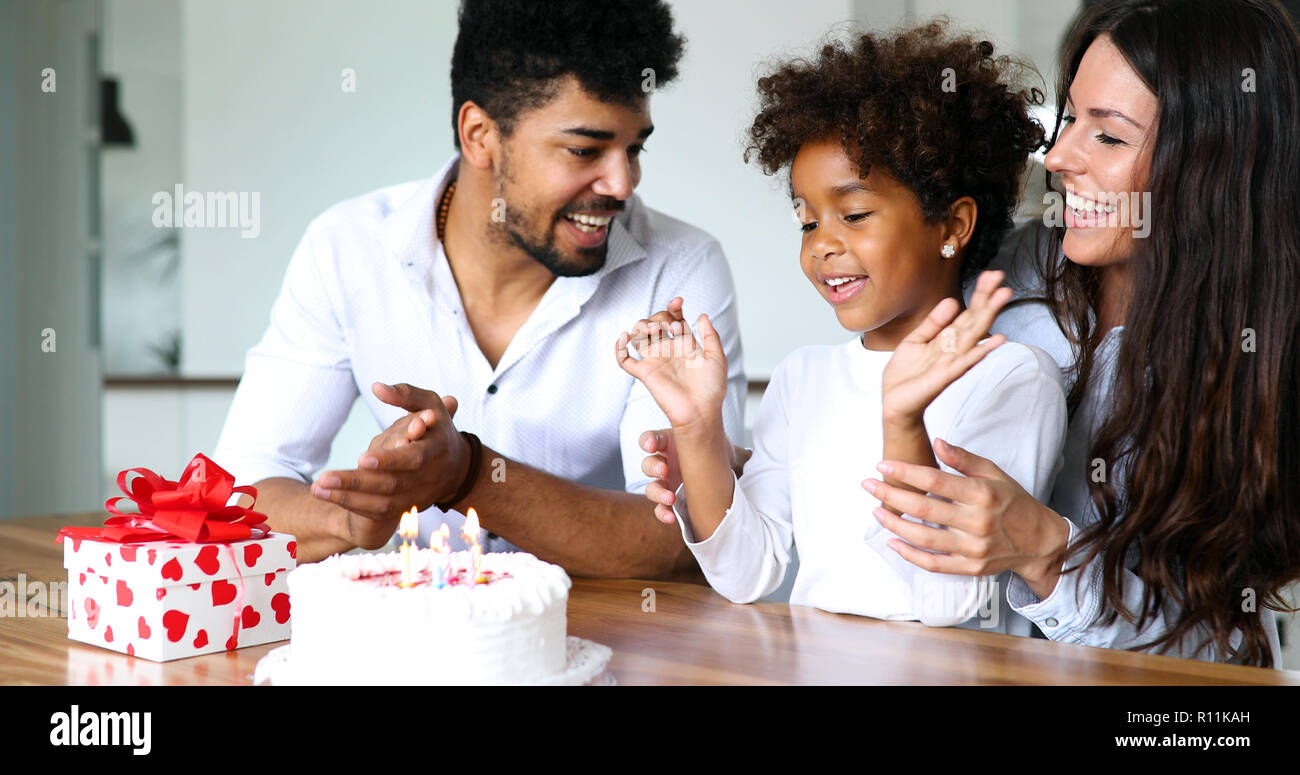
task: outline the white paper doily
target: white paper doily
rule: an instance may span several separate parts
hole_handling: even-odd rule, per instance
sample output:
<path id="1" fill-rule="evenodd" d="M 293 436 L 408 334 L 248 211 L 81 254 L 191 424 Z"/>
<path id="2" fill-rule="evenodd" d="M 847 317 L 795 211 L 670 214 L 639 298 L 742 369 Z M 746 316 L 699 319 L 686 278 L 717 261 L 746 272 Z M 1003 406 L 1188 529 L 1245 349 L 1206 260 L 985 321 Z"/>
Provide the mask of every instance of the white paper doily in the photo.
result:
<path id="1" fill-rule="evenodd" d="M 550 686 L 615 685 L 614 677 L 604 671 L 612 654 L 611 648 L 598 643 L 568 635 L 566 643 L 566 669 L 552 678 L 528 684 Z M 291 646 L 286 645 L 273 650 L 261 659 L 256 666 L 253 679 L 256 686 L 268 682 L 273 685 L 285 685 L 291 657 Z"/>

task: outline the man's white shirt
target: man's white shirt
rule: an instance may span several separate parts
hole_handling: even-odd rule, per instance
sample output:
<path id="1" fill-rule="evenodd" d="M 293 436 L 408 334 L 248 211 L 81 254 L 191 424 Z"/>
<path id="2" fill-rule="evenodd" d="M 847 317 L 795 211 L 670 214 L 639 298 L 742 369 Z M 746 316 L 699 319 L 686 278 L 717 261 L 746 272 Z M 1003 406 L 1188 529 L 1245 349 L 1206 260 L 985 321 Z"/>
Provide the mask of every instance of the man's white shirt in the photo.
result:
<path id="1" fill-rule="evenodd" d="M 728 361 L 728 390 L 722 415 L 729 438 L 741 439 L 745 381 L 732 278 L 720 244 L 706 232 L 648 208 L 634 195 L 610 225 L 606 264 L 592 276 L 556 278 L 493 369 L 474 338 L 433 218 L 437 202 L 456 171 L 459 157 L 453 157 L 434 178 L 387 187 L 333 206 L 311 223 L 292 257 L 265 336 L 247 355 L 245 369 L 214 456 L 243 485 L 278 476 L 309 482 L 327 461 L 332 441 L 358 396 L 367 404 L 378 434 L 407 412 L 379 401 L 369 387 L 374 382 L 407 383 L 459 399 L 455 427 L 476 434 L 495 452 L 554 475 L 594 487 L 642 493 L 651 479 L 642 473 L 639 435 L 646 430 L 669 427 L 667 419 L 642 384 L 618 367 L 614 353 L 618 336 L 680 294 L 688 323 L 707 312 L 720 334 Z M 421 543 L 445 520 L 456 534 L 464 516 L 432 507 L 421 515 Z M 509 466 L 486 458 L 484 464 L 509 480 Z M 514 548 L 502 539 L 492 539 L 485 548 L 493 552 Z"/>

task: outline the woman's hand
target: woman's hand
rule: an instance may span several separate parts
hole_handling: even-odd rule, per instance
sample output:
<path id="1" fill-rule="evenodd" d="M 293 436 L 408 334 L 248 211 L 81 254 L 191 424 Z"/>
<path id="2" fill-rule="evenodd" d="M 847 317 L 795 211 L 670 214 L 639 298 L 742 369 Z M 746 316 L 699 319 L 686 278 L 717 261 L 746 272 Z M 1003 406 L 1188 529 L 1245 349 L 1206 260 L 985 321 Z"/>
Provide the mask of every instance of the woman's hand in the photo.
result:
<path id="1" fill-rule="evenodd" d="M 727 360 L 719 336 L 706 315 L 701 315 L 698 322 L 700 337 L 698 343 L 681 315 L 682 299 L 678 297 L 670 301 L 667 310 L 637 322 L 631 334 L 622 333 L 616 343 L 616 356 L 620 367 L 643 383 L 666 415 L 675 431 L 692 430 L 714 422 L 720 425 L 721 408 L 726 394 Z M 640 356 L 639 361 L 629 353 L 629 343 L 635 346 Z M 670 322 L 663 322 L 666 314 Z"/>
<path id="2" fill-rule="evenodd" d="M 1019 574 L 1041 600 L 1051 594 L 1060 575 L 1060 557 L 1069 539 L 1069 525 L 1066 520 L 1039 502 L 989 460 L 937 439 L 934 448 L 939 460 L 966 475 L 960 477 L 930 467 L 885 460 L 877 466 L 881 473 L 921 491 L 915 492 L 874 479 L 864 481 L 862 486 L 891 508 L 949 529 L 931 527 L 906 520 L 882 507 L 872 512 L 882 525 L 904 540 L 890 540 L 888 545 L 908 561 L 928 571 L 971 576 L 995 575 L 1007 570 Z M 924 494 L 940 495 L 951 503 Z"/>
<path id="3" fill-rule="evenodd" d="M 905 427 L 919 423 L 926 408 L 946 388 L 969 370 L 988 353 L 1007 340 L 1000 334 L 984 340 L 999 311 L 1014 296 L 1011 288 L 1000 285 L 1004 276 L 1001 271 L 985 271 L 979 277 L 968 308 L 958 314 L 961 306 L 956 299 L 948 298 L 937 304 L 923 322 L 900 343 L 883 371 L 882 382 L 882 405 L 885 422 Z"/>

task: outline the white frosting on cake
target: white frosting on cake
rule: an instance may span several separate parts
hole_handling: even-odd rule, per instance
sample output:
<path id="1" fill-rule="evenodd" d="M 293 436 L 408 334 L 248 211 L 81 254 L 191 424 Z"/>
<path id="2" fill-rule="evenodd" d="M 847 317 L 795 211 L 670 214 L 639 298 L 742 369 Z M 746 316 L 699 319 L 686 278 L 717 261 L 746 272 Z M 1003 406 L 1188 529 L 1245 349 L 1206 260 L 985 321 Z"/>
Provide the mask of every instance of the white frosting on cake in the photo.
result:
<path id="1" fill-rule="evenodd" d="M 483 554 L 480 571 L 492 580 L 479 584 L 458 583 L 439 588 L 436 582 L 403 589 L 381 575 L 401 572 L 401 553 L 337 555 L 315 564 L 301 565 L 287 576 L 292 608 L 291 631 L 292 654 L 284 684 L 400 685 L 405 684 L 512 684 L 541 682 L 566 670 L 566 608 L 570 581 L 563 569 L 525 553 Z M 412 563 L 423 569 L 440 569 L 446 557 L 427 550 L 415 550 Z M 469 551 L 451 554 L 451 567 L 466 570 L 472 561 Z"/>

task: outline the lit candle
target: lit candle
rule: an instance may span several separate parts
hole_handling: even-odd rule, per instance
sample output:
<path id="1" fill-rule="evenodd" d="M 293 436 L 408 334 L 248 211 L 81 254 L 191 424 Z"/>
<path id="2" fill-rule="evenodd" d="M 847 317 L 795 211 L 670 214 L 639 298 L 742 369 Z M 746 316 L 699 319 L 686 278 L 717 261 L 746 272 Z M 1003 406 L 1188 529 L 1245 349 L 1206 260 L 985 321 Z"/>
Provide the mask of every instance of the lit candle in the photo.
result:
<path id="1" fill-rule="evenodd" d="M 410 510 L 402 515 L 399 525 L 398 533 L 404 539 L 400 549 L 400 555 L 402 566 L 399 586 L 404 588 L 414 586 L 415 581 L 411 562 L 412 548 L 410 543 L 418 534 L 418 513 L 417 508 L 413 506 Z"/>
<path id="2" fill-rule="evenodd" d="M 450 558 L 450 549 L 448 543 L 450 533 L 448 525 L 444 522 L 438 531 L 431 534 L 430 541 L 430 547 L 434 553 L 431 559 L 430 571 L 432 581 L 433 569 L 433 564 L 441 565 L 437 571 L 439 588 L 445 586 L 448 573 Z"/>
<path id="3" fill-rule="evenodd" d="M 462 535 L 470 545 L 471 561 L 472 562 L 470 584 L 476 584 L 485 581 L 480 575 L 481 559 L 481 548 L 479 542 L 480 524 L 475 508 L 470 508 L 467 513 Z"/>

